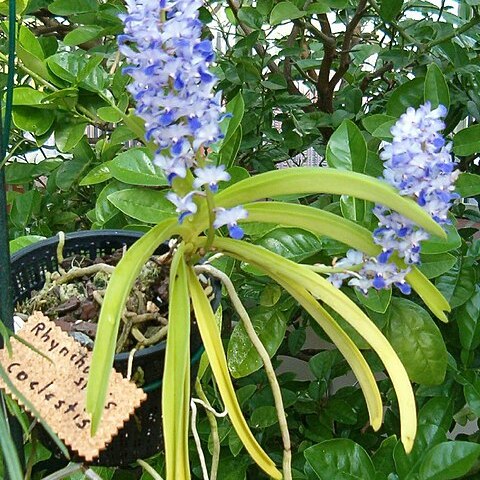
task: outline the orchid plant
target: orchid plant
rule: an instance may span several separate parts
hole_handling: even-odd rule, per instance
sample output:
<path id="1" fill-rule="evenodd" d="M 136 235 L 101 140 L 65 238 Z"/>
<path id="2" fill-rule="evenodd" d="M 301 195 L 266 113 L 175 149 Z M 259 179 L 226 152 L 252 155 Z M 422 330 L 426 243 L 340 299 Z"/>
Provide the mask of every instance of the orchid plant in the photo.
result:
<path id="1" fill-rule="evenodd" d="M 406 370 L 392 347 L 377 327 L 339 287 L 346 282 L 365 293 L 395 285 L 406 295 L 413 289 L 442 322 L 450 306 L 440 292 L 417 268 L 421 242 L 430 235 L 446 237 L 442 226 L 448 222 L 447 214 L 454 197 L 452 185 L 456 176 L 449 146 L 441 134 L 446 109 L 442 106 L 432 109 L 428 103 L 417 109 L 409 108 L 392 129 L 393 142 L 384 144 L 382 154 L 385 165 L 383 179 L 377 179 L 357 173 L 326 168 L 299 168 L 274 171 L 248 178 L 221 190 L 218 185 L 230 179 L 229 172 L 209 158 L 209 151 L 222 141 L 221 123 L 225 116 L 220 93 L 214 94 L 217 79 L 210 69 L 215 57 L 210 39 L 202 39 L 202 24 L 198 17 L 202 0 L 126 0 L 128 13 L 123 16 L 124 34 L 119 38 L 120 50 L 130 65 L 123 70 L 133 79 L 128 88 L 136 103 L 136 115 L 145 121 L 145 140 L 155 146 L 155 163 L 162 168 L 171 186 L 166 196 L 175 206 L 178 215 L 158 223 L 128 250 L 116 268 L 108 287 L 101 313 L 87 392 L 87 407 L 92 416 L 92 434 L 98 429 L 104 407 L 121 315 L 129 292 L 142 266 L 161 243 L 173 238 L 175 242 L 169 282 L 169 322 L 164 376 L 163 413 L 167 480 L 190 478 L 188 446 L 190 393 L 190 356 L 189 345 L 191 310 L 195 316 L 212 372 L 233 427 L 255 462 L 273 479 L 291 478 L 289 436 L 280 392 L 268 354 L 259 340 L 227 276 L 209 265 L 208 260 L 212 255 L 222 254 L 247 263 L 259 269 L 279 284 L 311 315 L 344 355 L 362 388 L 373 430 L 381 428 L 383 409 L 379 390 L 370 367 L 354 342 L 327 311 L 327 307 L 338 313 L 363 337 L 382 360 L 397 394 L 401 419 L 401 439 L 407 453 L 411 450 L 417 430 L 415 398 Z M 282 473 L 262 449 L 247 425 L 236 397 L 215 315 L 198 279 L 198 272 L 207 272 L 221 280 L 263 361 L 273 390 L 284 446 Z M 328 236 L 352 247 L 346 257 L 331 266 L 298 264 L 245 240 L 242 224 L 253 222 L 279 224 L 305 229 L 317 235 Z M 300 196 L 320 193 L 345 195 L 374 203 L 379 226 L 373 233 L 351 221 L 315 207 L 276 201 L 277 197 L 294 194 Z M 207 261 L 198 267 L 199 259 Z"/>

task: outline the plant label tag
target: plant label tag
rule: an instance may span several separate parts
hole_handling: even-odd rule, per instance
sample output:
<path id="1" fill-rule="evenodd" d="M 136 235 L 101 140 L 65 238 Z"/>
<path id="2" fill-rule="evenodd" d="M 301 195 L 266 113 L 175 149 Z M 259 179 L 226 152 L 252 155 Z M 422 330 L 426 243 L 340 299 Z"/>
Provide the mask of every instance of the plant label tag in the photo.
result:
<path id="1" fill-rule="evenodd" d="M 39 312 L 35 312 L 27 321 L 18 333 L 19 337 L 39 351 L 36 351 L 16 339 L 11 338 L 12 355 L 10 356 L 6 348 L 0 351 L 0 363 L 7 372 L 12 383 L 21 394 L 33 405 L 40 415 L 64 442 L 88 462 L 96 458 L 100 452 L 112 439 L 134 411 L 146 398 L 146 394 L 116 371 L 112 372 L 106 404 L 101 424 L 95 436 L 90 436 L 90 417 L 85 408 L 86 400 L 86 388 L 92 353 L 86 349 Z M 0 387 L 19 401 L 7 385 L 0 378 Z"/>

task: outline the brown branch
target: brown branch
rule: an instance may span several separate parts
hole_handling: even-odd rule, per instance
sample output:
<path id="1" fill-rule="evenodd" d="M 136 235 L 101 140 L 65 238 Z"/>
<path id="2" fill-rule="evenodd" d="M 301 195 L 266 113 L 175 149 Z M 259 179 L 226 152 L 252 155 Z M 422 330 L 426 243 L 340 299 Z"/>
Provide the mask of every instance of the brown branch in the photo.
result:
<path id="1" fill-rule="evenodd" d="M 318 75 L 317 88 L 317 93 L 318 97 L 317 101 L 317 105 L 320 110 L 324 112 L 331 113 L 333 112 L 333 105 L 332 98 L 329 87 L 329 83 L 331 67 L 336 56 L 335 43 L 335 39 L 334 42 L 327 41 L 323 41 L 324 49 L 324 54 Z M 319 18 L 321 30 L 325 36 L 331 39 L 333 38 L 331 27 L 326 14 L 320 14 Z"/>
<path id="2" fill-rule="evenodd" d="M 329 87 L 332 94 L 336 86 L 342 79 L 345 74 L 348 70 L 351 61 L 350 54 L 354 39 L 354 35 L 361 20 L 367 8 L 367 0 L 360 0 L 353 17 L 346 27 L 344 38 L 341 49 L 340 60 L 340 64 L 336 72 L 330 82 Z"/>
<path id="3" fill-rule="evenodd" d="M 283 70 L 284 76 L 288 86 L 289 82 L 293 82 L 292 75 L 292 62 L 289 56 L 285 55 L 284 66 Z M 286 44 L 288 48 L 293 47 L 297 37 L 301 31 L 301 28 L 296 24 L 294 24 L 290 34 L 289 35 Z"/>
<path id="4" fill-rule="evenodd" d="M 360 89 L 364 94 L 367 89 L 369 84 L 369 83 L 373 80 L 377 78 L 381 78 L 385 73 L 391 70 L 394 66 L 393 62 L 388 62 L 383 65 L 383 66 L 372 72 L 365 75 L 360 84 Z"/>
<path id="5" fill-rule="evenodd" d="M 254 31 L 244 24 L 238 17 L 239 6 L 237 4 L 235 0 L 228 0 L 228 4 L 232 11 L 237 21 L 239 26 L 246 35 L 248 35 Z M 292 79 L 288 80 L 287 78 L 287 86 L 289 93 L 297 95 L 302 95 Z M 261 44 L 257 43 L 253 46 L 258 55 L 262 58 L 266 58 L 268 55 L 265 48 Z M 272 59 L 267 62 L 267 66 L 271 73 L 278 74 L 282 73 L 279 67 Z"/>

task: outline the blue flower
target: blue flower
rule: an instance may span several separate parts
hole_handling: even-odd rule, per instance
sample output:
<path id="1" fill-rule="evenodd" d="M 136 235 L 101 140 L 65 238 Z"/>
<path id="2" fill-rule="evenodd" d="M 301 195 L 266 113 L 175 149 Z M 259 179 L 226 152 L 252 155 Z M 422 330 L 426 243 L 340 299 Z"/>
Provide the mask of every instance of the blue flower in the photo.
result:
<path id="1" fill-rule="evenodd" d="M 248 213 L 242 206 L 237 206 L 230 209 L 218 208 L 216 210 L 216 218 L 213 224 L 214 228 L 219 228 L 227 224 L 228 231 L 230 236 L 235 239 L 239 239 L 243 238 L 244 234 L 243 229 L 236 223 L 240 220 L 248 217 Z"/>
<path id="2" fill-rule="evenodd" d="M 212 165 L 209 165 L 203 168 L 198 168 L 194 170 L 196 177 L 192 185 L 196 188 L 206 185 L 208 185 L 211 191 L 215 193 L 218 191 L 218 183 L 221 181 L 229 181 L 231 177 L 229 173 L 225 171 L 225 165 L 216 166 Z"/>
<path id="3" fill-rule="evenodd" d="M 197 206 L 192 197 L 200 192 L 193 191 L 182 197 L 173 192 L 167 193 L 166 198 L 173 203 L 176 207 L 176 212 L 180 214 L 179 217 L 179 223 L 182 223 L 185 217 L 189 215 L 193 214 L 197 212 Z"/>

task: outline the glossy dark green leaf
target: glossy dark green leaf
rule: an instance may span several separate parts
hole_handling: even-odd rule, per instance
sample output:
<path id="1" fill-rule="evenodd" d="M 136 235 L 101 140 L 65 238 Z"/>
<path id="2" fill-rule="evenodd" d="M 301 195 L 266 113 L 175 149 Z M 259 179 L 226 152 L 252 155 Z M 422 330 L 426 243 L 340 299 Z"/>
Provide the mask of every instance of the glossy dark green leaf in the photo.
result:
<path id="1" fill-rule="evenodd" d="M 447 272 L 438 278 L 436 282 L 436 286 L 450 304 L 453 309 L 462 305 L 474 294 L 476 283 L 476 273 L 473 267 L 463 265 L 463 264 L 460 258 L 455 265 Z"/>
<path id="2" fill-rule="evenodd" d="M 329 166 L 333 168 L 353 171 L 363 173 L 365 169 L 367 156 L 367 147 L 366 142 L 360 130 L 354 123 L 349 120 L 344 120 L 331 137 L 328 143 L 326 153 L 326 158 Z"/>
<path id="3" fill-rule="evenodd" d="M 448 86 L 445 78 L 440 68 L 434 63 L 433 63 L 428 66 L 425 79 L 424 94 L 425 101 L 430 101 L 432 108 L 436 108 L 440 105 L 442 105 L 448 109 L 450 105 L 450 95 Z"/>
<path id="4" fill-rule="evenodd" d="M 69 46 L 73 46 L 80 45 L 84 43 L 92 40 L 100 36 L 101 32 L 104 30 L 102 27 L 94 25 L 82 25 L 73 30 L 66 35 L 64 39 L 64 43 Z"/>
<path id="5" fill-rule="evenodd" d="M 241 452 L 244 447 L 242 442 L 235 430 L 232 428 L 228 436 L 228 443 L 230 451 L 235 458 L 240 452 Z"/>
<path id="6" fill-rule="evenodd" d="M 34 106 L 41 107 L 43 106 L 48 107 L 48 105 L 41 104 L 46 96 L 43 92 L 37 90 L 30 87 L 21 87 L 16 87 L 13 92 L 13 105 L 18 106 Z"/>
<path id="7" fill-rule="evenodd" d="M 46 237 L 41 236 L 37 235 L 28 235 L 26 236 L 22 236 L 10 241 L 10 253 L 12 254 L 21 249 L 37 242 L 45 239 Z"/>
<path id="8" fill-rule="evenodd" d="M 358 420 L 358 411 L 351 403 L 344 399 L 334 397 L 329 399 L 325 408 L 324 413 L 330 419 L 335 422 L 339 422 L 346 425 L 355 425 Z"/>
<path id="9" fill-rule="evenodd" d="M 299 327 L 292 331 L 288 336 L 288 347 L 291 354 L 295 356 L 300 352 L 306 340 L 306 329 L 303 327 Z"/>
<path id="10" fill-rule="evenodd" d="M 283 1 L 275 5 L 275 6 L 271 12 L 270 17 L 270 25 L 277 25 L 281 23 L 286 20 L 291 20 L 303 17 L 306 13 L 305 11 L 301 11 L 293 2 L 287 1 Z"/>
<path id="11" fill-rule="evenodd" d="M 285 227 L 281 227 L 270 231 L 254 243 L 261 246 L 286 258 L 299 262 L 317 253 L 321 248 L 322 244 L 319 238 L 314 234 L 302 229 Z"/>
<path id="12" fill-rule="evenodd" d="M 383 474 L 384 477 L 395 471 L 395 466 L 393 456 L 394 449 L 397 443 L 397 437 L 393 435 L 383 440 L 379 448 L 375 452 L 372 457 L 373 462 L 377 473 Z"/>
<path id="13" fill-rule="evenodd" d="M 454 255 L 447 253 L 440 254 L 430 254 L 422 255 L 421 259 L 421 263 L 418 268 L 428 279 L 437 277 L 450 270 L 455 264 L 457 259 Z"/>
<path id="14" fill-rule="evenodd" d="M 404 0 L 382 0 L 380 4 L 380 17 L 387 22 L 394 20 L 401 11 L 403 6 Z"/>
<path id="15" fill-rule="evenodd" d="M 309 367 L 311 371 L 317 379 L 322 380 L 328 381 L 331 375 L 332 368 L 339 358 L 339 353 L 335 350 L 326 350 L 318 353 L 312 357 L 309 361 Z"/>
<path id="16" fill-rule="evenodd" d="M 480 152 L 480 125 L 476 124 L 478 125 L 473 125 L 462 130 L 455 134 L 453 140 L 453 150 L 456 155 L 462 156 L 466 156 L 474 154 Z"/>
<path id="17" fill-rule="evenodd" d="M 54 75 L 71 85 L 79 84 L 84 89 L 94 92 L 104 91 L 108 80 L 107 74 L 98 63 L 102 61 L 102 57 L 87 57 L 76 52 L 60 52 L 48 57 L 47 62 L 48 67 Z"/>
<path id="18" fill-rule="evenodd" d="M 227 355 L 229 369 L 233 377 L 240 378 L 248 375 L 259 369 L 262 365 L 261 359 L 250 340 L 241 322 L 235 326 L 229 341 Z M 271 357 L 276 352 L 284 338 L 287 320 L 284 314 L 280 311 L 276 309 L 259 308 L 250 313 L 251 319 L 256 332 Z"/>
<path id="19" fill-rule="evenodd" d="M 418 478 L 418 473 L 422 460 L 430 448 L 446 440 L 446 435 L 444 430 L 437 425 L 427 424 L 420 424 L 417 429 L 417 433 L 412 451 L 407 455 L 402 444 L 399 440 L 394 450 L 394 459 L 396 468 L 396 472 L 400 479 L 405 480 Z"/>
<path id="20" fill-rule="evenodd" d="M 81 140 L 85 134 L 87 123 L 79 123 L 59 122 L 55 131 L 55 142 L 58 149 L 62 152 L 69 152 L 73 150 Z"/>
<path id="21" fill-rule="evenodd" d="M 119 191 L 109 195 L 108 200 L 117 208 L 128 216 L 146 223 L 155 224 L 170 217 L 175 216 L 175 208 L 171 202 L 165 198 L 165 192 L 139 188 L 133 188 Z"/>
<path id="22" fill-rule="evenodd" d="M 387 114 L 396 117 L 398 117 L 404 113 L 408 107 L 412 107 L 416 108 L 422 104 L 424 100 L 424 78 L 415 78 L 404 83 L 395 89 L 388 100 L 387 105 Z"/>
<path id="23" fill-rule="evenodd" d="M 277 413 L 275 407 L 270 405 L 266 405 L 256 408 L 252 413 L 249 423 L 252 428 L 266 428 L 270 426 L 275 425 L 278 421 Z"/>
<path id="24" fill-rule="evenodd" d="M 272 307 L 277 304 L 281 296 L 282 292 L 281 288 L 276 284 L 270 284 L 265 287 L 261 293 L 260 298 L 260 305 L 264 307 Z"/>
<path id="25" fill-rule="evenodd" d="M 455 190 L 462 198 L 466 198 L 480 195 L 480 175 L 469 173 L 463 173 L 460 174 L 455 184 Z"/>
<path id="26" fill-rule="evenodd" d="M 222 454 L 220 459 L 217 478 L 224 480 L 246 480 L 246 475 L 247 469 L 251 462 L 251 458 L 247 455 L 242 455 L 235 457 Z"/>
<path id="27" fill-rule="evenodd" d="M 23 184 L 29 182 L 35 178 L 35 164 L 27 163 L 15 162 L 6 165 L 5 170 L 6 180 L 7 184 Z"/>
<path id="28" fill-rule="evenodd" d="M 95 0 L 76 0 L 74 3 L 70 0 L 56 0 L 48 6 L 48 8 L 52 14 L 66 16 L 82 13 L 96 11 L 98 8 L 98 2 Z"/>
<path id="29" fill-rule="evenodd" d="M 464 396 L 468 406 L 477 417 L 480 416 L 480 379 L 477 375 L 471 380 L 465 380 L 464 389 Z"/>
<path id="30" fill-rule="evenodd" d="M 445 228 L 447 235 L 447 239 L 443 239 L 436 237 L 432 236 L 429 240 L 422 242 L 422 253 L 427 254 L 437 254 L 447 252 L 459 248 L 461 244 L 461 238 L 458 233 L 457 229 L 452 225 L 447 225 L 443 227 Z"/>
<path id="31" fill-rule="evenodd" d="M 20 229 L 25 229 L 30 221 L 40 209 L 41 201 L 41 193 L 37 190 L 31 190 L 15 196 L 10 215 L 11 221 Z"/>
<path id="32" fill-rule="evenodd" d="M 44 97 L 44 102 L 48 102 L 52 106 L 59 107 L 65 110 L 71 111 L 77 105 L 79 92 L 77 88 L 65 88 L 52 93 Z"/>
<path id="33" fill-rule="evenodd" d="M 356 295 L 361 304 L 373 311 L 379 313 L 384 313 L 387 309 L 390 303 L 392 295 L 392 289 L 386 289 L 380 290 L 370 289 L 367 295 L 364 295 L 361 291 L 355 290 Z"/>
<path id="34" fill-rule="evenodd" d="M 238 12 L 238 17 L 241 22 L 250 28 L 256 30 L 260 30 L 263 23 L 263 19 L 261 14 L 256 8 L 249 6 L 242 6 Z"/>
<path id="35" fill-rule="evenodd" d="M 387 325 L 384 331 L 385 335 L 392 345 L 405 367 L 410 379 L 414 382 L 426 385 L 438 385 L 444 380 L 447 364 L 447 350 L 440 331 L 426 310 L 412 302 L 408 300 L 399 298 L 392 298 Z"/>
<path id="36" fill-rule="evenodd" d="M 108 163 L 108 167 L 113 177 L 122 182 L 133 185 L 154 186 L 167 186 L 168 182 L 161 170 L 152 163 L 146 150 L 135 148 L 119 154 L 113 160 Z"/>
<path id="37" fill-rule="evenodd" d="M 230 168 L 233 166 L 242 142 L 243 136 L 243 129 L 241 125 L 240 124 L 228 141 L 223 143 L 222 147 L 219 153 L 219 159 L 218 163 L 223 164 Z"/>
<path id="38" fill-rule="evenodd" d="M 474 350 L 480 346 L 480 287 L 477 285 L 475 292 L 467 302 L 460 308 L 456 317 L 459 331 L 460 342 L 463 348 L 467 350 Z"/>
<path id="39" fill-rule="evenodd" d="M 420 410 L 418 416 L 420 425 L 435 425 L 441 428 L 446 433 L 451 429 L 454 403 L 452 397 L 434 397 L 425 403 Z"/>
<path id="40" fill-rule="evenodd" d="M 434 446 L 425 456 L 420 467 L 420 480 L 449 480 L 459 478 L 466 474 L 472 467 L 480 454 L 480 445 L 471 442 L 459 441 L 449 441 Z"/>
<path id="41" fill-rule="evenodd" d="M 308 448 L 304 451 L 304 455 L 308 463 L 319 480 L 334 480 L 332 479 L 344 480 L 348 479 L 357 480 L 373 479 L 375 476 L 375 470 L 372 461 L 367 453 L 362 447 L 351 440 L 346 439 L 339 439 L 327 440 Z"/>
<path id="42" fill-rule="evenodd" d="M 120 112 L 116 109 L 112 107 L 102 107 L 97 110 L 97 114 L 100 118 L 106 122 L 111 123 L 117 123 L 121 121 L 123 117 L 122 113 Z"/>
<path id="43" fill-rule="evenodd" d="M 397 118 L 389 115 L 381 114 L 376 114 L 365 117 L 362 121 L 362 123 L 365 128 L 372 136 L 386 140 L 390 140 L 392 137 L 390 130 L 393 125 L 397 120 Z"/>
<path id="44" fill-rule="evenodd" d="M 103 225 L 119 213 L 119 209 L 118 209 L 108 200 L 108 196 L 111 194 L 128 188 L 128 185 L 115 180 L 108 183 L 102 190 L 98 196 L 96 203 L 95 210 L 96 219 L 99 224 Z"/>
<path id="45" fill-rule="evenodd" d="M 85 173 L 88 168 L 88 161 L 86 161 L 82 158 L 75 158 L 73 159 L 64 161 L 57 171 L 56 182 L 58 187 L 62 190 L 66 191 L 70 189 L 74 183 L 80 180 Z"/>
<path id="46" fill-rule="evenodd" d="M 55 119 L 55 114 L 50 110 L 42 109 L 26 106 L 18 106 L 13 108 L 12 122 L 18 128 L 24 131 L 33 133 L 35 135 L 44 135 L 50 128 L 52 126 Z"/>
<path id="47" fill-rule="evenodd" d="M 81 180 L 80 185 L 85 186 L 97 184 L 102 183 L 108 180 L 112 177 L 108 164 L 102 164 L 98 165 L 93 169 Z"/>

